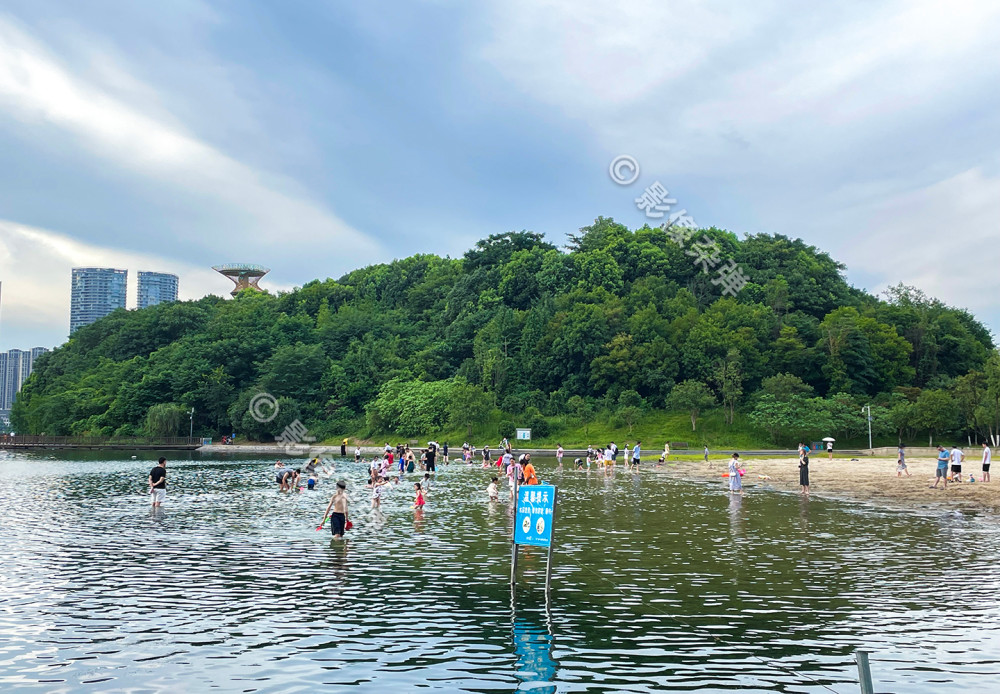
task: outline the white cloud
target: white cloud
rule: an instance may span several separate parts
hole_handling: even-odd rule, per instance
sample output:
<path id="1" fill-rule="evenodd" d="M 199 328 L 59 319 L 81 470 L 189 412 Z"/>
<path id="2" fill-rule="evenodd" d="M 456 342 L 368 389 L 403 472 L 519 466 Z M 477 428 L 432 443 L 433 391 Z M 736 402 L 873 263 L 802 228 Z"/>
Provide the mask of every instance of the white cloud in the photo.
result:
<path id="1" fill-rule="evenodd" d="M 915 286 L 951 305 L 968 308 L 980 316 L 1000 317 L 1000 232 L 1000 177 L 987 175 L 981 168 L 975 168 L 928 186 L 889 197 L 862 209 L 846 210 L 845 217 L 866 220 L 858 235 L 863 242 L 841 243 L 835 254 L 852 268 L 884 279 L 872 289 L 877 292 L 900 282 Z"/>
<path id="2" fill-rule="evenodd" d="M 179 280 L 179 293 L 182 300 L 199 298 L 208 294 L 227 296 L 232 287 L 230 281 L 208 268 L 142 253 L 134 253 L 88 244 L 55 232 L 0 220 L 0 278 L 2 282 L 2 309 L 0 313 L 0 350 L 12 347 L 54 346 L 63 342 L 68 334 L 72 267 L 92 266 L 128 269 L 128 307 L 133 308 L 136 302 L 137 270 L 148 270 L 178 274 Z M 265 280 L 262 284 L 271 291 L 285 289 Z"/>
<path id="3" fill-rule="evenodd" d="M 748 35 L 760 21 L 759 6 L 754 12 L 733 3 L 666 3 L 655 0 L 621 3 L 587 2 L 580 0 L 560 0 L 552 1 L 512 0 L 498 3 L 491 13 L 490 26 L 494 33 L 482 48 L 479 56 L 493 65 L 511 82 L 538 100 L 560 106 L 577 117 L 612 112 L 646 99 L 651 91 L 660 90 L 702 64 L 716 49 Z"/>
<path id="4" fill-rule="evenodd" d="M 719 175 L 725 173 L 792 170 L 811 159 L 820 168 L 859 140 L 876 139 L 901 123 L 911 123 L 927 106 L 961 109 L 952 99 L 971 86 L 980 89 L 986 75 L 999 72 L 1000 54 L 995 37 L 1000 34 L 1000 5 L 991 2 L 941 3 L 934 0 L 857 5 L 858 13 L 792 3 L 703 3 L 640 1 L 610 4 L 571 0 L 536 3 L 529 0 L 509 0 L 491 14 L 491 37 L 478 54 L 516 87 L 533 98 L 588 123 L 599 145 L 612 155 L 625 151 L 638 157 L 648 172 Z"/>
<path id="5" fill-rule="evenodd" d="M 294 182 L 255 170 L 184 131 L 182 127 L 159 113 L 155 116 L 125 102 L 121 96 L 112 97 L 69 71 L 40 45 L 11 22 L 0 19 L 0 110 L 39 130 L 54 129 L 72 134 L 80 145 L 114 165 L 230 208 L 233 223 L 208 240 L 203 229 L 177 229 L 176 236 L 209 247 L 238 245 L 256 254 L 286 247 L 289 243 L 310 244 L 314 250 L 344 251 L 369 262 L 386 255 L 378 242 L 354 229 L 327 210 L 307 198 Z M 119 94 L 125 91 L 130 80 L 117 67 Z M 150 101 L 148 90 L 142 90 L 141 101 Z"/>

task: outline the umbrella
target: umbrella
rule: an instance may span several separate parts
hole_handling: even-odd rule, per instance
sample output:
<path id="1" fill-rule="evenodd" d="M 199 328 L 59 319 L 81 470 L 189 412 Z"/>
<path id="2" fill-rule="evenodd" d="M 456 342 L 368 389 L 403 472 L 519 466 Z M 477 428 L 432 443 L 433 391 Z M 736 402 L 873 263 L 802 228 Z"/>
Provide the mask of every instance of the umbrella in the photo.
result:
<path id="1" fill-rule="evenodd" d="M 835 439 L 832 437 L 826 437 L 822 439 L 822 441 L 827 442 L 835 442 Z"/>

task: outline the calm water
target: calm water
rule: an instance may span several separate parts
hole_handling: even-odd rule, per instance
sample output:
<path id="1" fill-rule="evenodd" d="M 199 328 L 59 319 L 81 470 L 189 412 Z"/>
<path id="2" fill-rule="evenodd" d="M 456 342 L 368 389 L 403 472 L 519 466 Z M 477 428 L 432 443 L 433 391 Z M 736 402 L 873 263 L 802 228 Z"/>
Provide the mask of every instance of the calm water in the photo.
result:
<path id="1" fill-rule="evenodd" d="M 542 477 L 560 486 L 552 599 L 547 611 L 543 594 L 544 554 L 525 547 L 514 609 L 508 585 L 511 519 L 506 505 L 486 501 L 484 470 L 453 465 L 440 471 L 422 519 L 414 519 L 410 483 L 393 490 L 378 513 L 369 510 L 362 468 L 341 462 L 338 470 L 350 480 L 356 526 L 346 544 L 315 530 L 331 489 L 282 495 L 275 490 L 270 460 L 172 460 L 166 506 L 152 514 L 144 493 L 150 461 L 20 455 L 0 459 L 0 579 L 0 691 L 252 692 L 381 691 L 572 692 L 647 691 L 858 692 L 853 651 L 870 648 L 878 692 L 987 692 L 1000 683 L 1000 540 L 995 519 L 879 512 L 853 505 L 753 489 L 734 500 L 720 488 L 668 480 L 651 473 L 607 479 L 542 467 Z"/>

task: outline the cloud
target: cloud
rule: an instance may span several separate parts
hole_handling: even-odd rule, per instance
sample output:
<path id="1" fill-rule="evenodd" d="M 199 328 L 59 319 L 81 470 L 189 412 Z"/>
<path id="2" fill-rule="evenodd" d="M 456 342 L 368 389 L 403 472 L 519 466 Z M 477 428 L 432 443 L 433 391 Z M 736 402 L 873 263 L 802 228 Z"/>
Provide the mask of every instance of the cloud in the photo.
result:
<path id="1" fill-rule="evenodd" d="M 208 294 L 227 296 L 232 287 L 229 281 L 208 268 L 148 254 L 130 252 L 88 244 L 55 232 L 0 219 L 0 277 L 2 281 L 2 311 L 0 315 L 0 350 L 12 347 L 55 346 L 62 343 L 68 335 L 72 268 L 91 266 L 128 269 L 128 307 L 133 308 L 136 302 L 137 270 L 146 270 L 175 273 L 179 278 L 179 293 L 182 300 L 199 298 Z M 291 288 L 277 286 L 265 280 L 263 286 L 272 291 Z"/>
<path id="2" fill-rule="evenodd" d="M 889 197 L 861 209 L 846 211 L 846 217 L 868 220 L 859 231 L 865 244 L 843 244 L 836 255 L 854 269 L 882 279 L 872 288 L 876 293 L 900 282 L 915 286 L 947 303 L 967 308 L 996 325 L 1000 316 L 1000 255 L 997 227 L 1000 222 L 1000 177 L 988 175 L 978 167 L 931 185 Z"/>
<path id="3" fill-rule="evenodd" d="M 345 250 L 365 260 L 386 256 L 379 242 L 357 231 L 328 210 L 310 200 L 294 181 L 256 170 L 186 132 L 182 126 L 164 115 L 161 108 L 155 116 L 126 102 L 123 96 L 131 82 L 122 68 L 105 65 L 101 72 L 118 74 L 116 96 L 112 96 L 75 75 L 22 30 L 0 16 L 0 109 L 30 128 L 43 132 L 54 129 L 72 135 L 78 144 L 110 164 L 228 209 L 231 225 L 207 236 L 201 228 L 176 229 L 176 236 L 210 249 L 236 243 L 253 254 L 266 252 L 287 254 L 289 243 L 306 244 L 317 250 Z M 149 89 L 142 89 L 141 101 L 150 101 Z"/>

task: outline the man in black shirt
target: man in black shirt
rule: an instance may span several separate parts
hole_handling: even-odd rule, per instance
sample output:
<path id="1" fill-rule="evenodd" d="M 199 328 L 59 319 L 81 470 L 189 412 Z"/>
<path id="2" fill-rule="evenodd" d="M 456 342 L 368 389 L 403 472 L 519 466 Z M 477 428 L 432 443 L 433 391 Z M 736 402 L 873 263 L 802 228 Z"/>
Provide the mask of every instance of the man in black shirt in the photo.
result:
<path id="1" fill-rule="evenodd" d="M 437 450 L 437 446 L 435 442 L 429 442 L 426 452 L 426 472 L 429 473 L 434 474 L 436 469 L 435 466 L 435 461 Z"/>
<path id="2" fill-rule="evenodd" d="M 151 498 L 153 507 L 159 507 L 165 499 L 166 489 L 166 457 L 159 458 L 158 465 L 151 470 L 149 476 L 149 485 Z"/>

